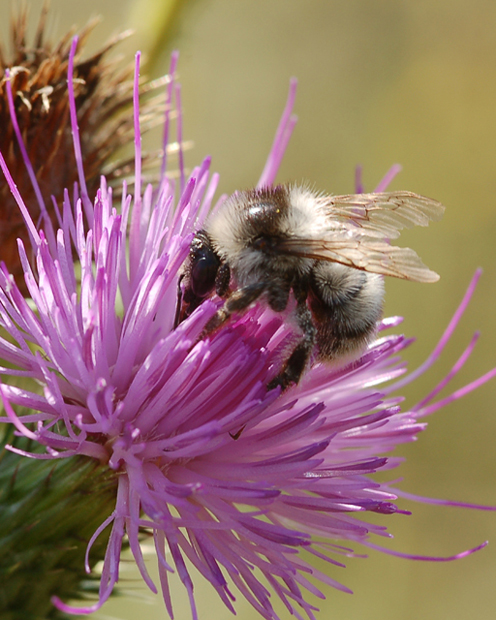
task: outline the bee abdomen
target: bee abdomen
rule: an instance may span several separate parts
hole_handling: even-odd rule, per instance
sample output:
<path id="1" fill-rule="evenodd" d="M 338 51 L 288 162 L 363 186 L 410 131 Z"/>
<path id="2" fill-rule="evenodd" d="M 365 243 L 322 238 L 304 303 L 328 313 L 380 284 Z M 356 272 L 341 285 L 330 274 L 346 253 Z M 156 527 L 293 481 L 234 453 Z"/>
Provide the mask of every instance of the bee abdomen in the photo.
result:
<path id="1" fill-rule="evenodd" d="M 382 315 L 384 290 L 382 276 L 352 269 L 339 264 L 319 261 L 314 267 L 311 282 L 310 307 L 317 329 L 316 340 L 319 358 L 323 360 L 331 360 L 348 356 L 359 355 L 375 335 L 377 323 Z"/>

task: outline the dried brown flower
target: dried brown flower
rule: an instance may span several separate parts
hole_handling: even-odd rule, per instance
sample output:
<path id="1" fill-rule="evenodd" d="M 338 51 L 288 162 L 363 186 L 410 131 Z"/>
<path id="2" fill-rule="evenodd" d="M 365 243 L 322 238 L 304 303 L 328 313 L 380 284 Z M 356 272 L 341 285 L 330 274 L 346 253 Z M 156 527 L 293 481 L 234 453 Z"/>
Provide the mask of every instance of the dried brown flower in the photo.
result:
<path id="1" fill-rule="evenodd" d="M 45 40 L 46 5 L 42 10 L 34 40 L 31 46 L 26 39 L 28 11 L 24 9 L 11 19 L 11 56 L 0 46 L 0 149 L 34 221 L 38 220 L 41 210 L 34 189 L 27 173 L 14 129 L 8 101 L 7 79 L 10 80 L 16 117 L 46 208 L 55 222 L 51 195 L 61 204 L 64 188 L 71 189 L 77 177 L 70 122 L 67 82 L 67 69 L 70 45 L 76 30 L 72 29 L 55 46 Z M 108 52 L 129 33 L 124 33 L 113 39 L 96 54 L 85 60 L 81 60 L 81 51 L 96 23 L 95 19 L 78 33 L 79 43 L 74 72 L 74 84 L 82 153 L 88 193 L 92 197 L 99 183 L 100 175 L 104 174 L 110 182 L 125 174 L 126 162 L 115 161 L 115 152 L 133 139 L 133 117 L 129 112 L 132 101 L 132 67 L 117 68 L 118 61 L 108 59 Z M 28 243 L 24 222 L 5 180 L 0 178 L 0 257 L 18 280 L 21 272 L 17 249 L 17 237 Z M 161 113 L 159 97 L 150 98 L 142 109 L 146 127 L 153 125 Z M 142 87 L 141 91 L 153 92 L 158 82 L 152 82 Z"/>

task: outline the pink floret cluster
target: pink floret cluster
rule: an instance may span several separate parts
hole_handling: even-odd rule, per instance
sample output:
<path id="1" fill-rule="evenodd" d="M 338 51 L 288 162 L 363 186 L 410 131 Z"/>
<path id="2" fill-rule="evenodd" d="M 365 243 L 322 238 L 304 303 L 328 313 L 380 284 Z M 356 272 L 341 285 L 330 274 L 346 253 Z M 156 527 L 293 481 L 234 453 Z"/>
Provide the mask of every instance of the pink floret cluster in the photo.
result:
<path id="1" fill-rule="evenodd" d="M 313 567 L 312 557 L 325 558 L 333 569 L 353 554 L 356 543 L 376 547 L 370 536 L 390 537 L 385 526 L 368 523 L 363 513 L 399 513 L 395 486 L 377 482 L 370 475 L 398 466 L 400 458 L 387 456 L 398 444 L 413 441 L 425 424 L 419 420 L 453 398 L 458 398 L 494 375 L 494 371 L 443 401 L 433 402 L 437 388 L 416 408 L 401 412 L 397 388 L 417 375 L 407 375 L 400 353 L 411 342 L 401 335 L 384 335 L 386 329 L 398 325 L 399 319 L 383 320 L 379 336 L 359 360 L 339 369 L 315 364 L 299 384 L 283 393 L 265 387 L 280 370 L 285 351 L 295 334 L 283 317 L 258 304 L 207 339 L 199 337 L 221 300 L 208 300 L 174 330 L 179 273 L 193 235 L 211 209 L 219 177 L 211 173 L 208 158 L 187 177 L 180 156 L 178 176 L 164 157 L 159 183 L 142 188 L 138 85 L 135 81 L 136 165 L 132 196 L 125 185 L 118 201 L 103 177 L 96 198 L 86 194 L 73 95 L 71 109 L 80 177 L 79 189 L 67 191 L 63 205 L 56 205 L 60 227 L 55 231 L 47 217 L 39 224 L 32 221 L 2 159 L 2 167 L 30 231 L 33 250 L 18 246 L 30 299 L 24 298 L 4 265 L 0 270 L 0 324 L 10 337 L 0 337 L 2 393 L 7 417 L 1 419 L 46 448 L 44 453 L 22 455 L 55 460 L 80 455 L 96 459 L 118 474 L 115 510 L 105 518 L 91 541 L 112 525 L 97 604 L 82 609 L 54 600 L 61 610 L 90 614 L 106 601 L 118 579 L 121 548 L 125 536 L 146 584 L 156 593 L 157 589 L 147 572 L 140 547 L 141 531 L 153 534 L 163 595 L 169 614 L 173 615 L 168 576 L 176 570 L 189 595 L 194 619 L 197 615 L 190 572 L 191 565 L 212 584 L 227 607 L 234 611 L 235 589 L 266 619 L 276 619 L 270 593 L 275 594 L 296 618 L 315 616 L 306 594 L 324 597 L 313 578 L 345 591 L 344 585 Z M 296 120 L 292 114 L 295 86 L 292 81 L 288 102 L 259 186 L 272 184 Z M 171 140 L 172 112 L 180 97 L 174 75 L 177 58 L 174 54 L 166 94 L 164 154 Z M 424 372 L 439 356 L 471 295 L 475 281 L 431 358 L 419 372 Z M 33 391 L 9 384 L 9 376 L 33 379 Z M 176 105 L 177 142 L 182 142 L 180 106 Z"/>

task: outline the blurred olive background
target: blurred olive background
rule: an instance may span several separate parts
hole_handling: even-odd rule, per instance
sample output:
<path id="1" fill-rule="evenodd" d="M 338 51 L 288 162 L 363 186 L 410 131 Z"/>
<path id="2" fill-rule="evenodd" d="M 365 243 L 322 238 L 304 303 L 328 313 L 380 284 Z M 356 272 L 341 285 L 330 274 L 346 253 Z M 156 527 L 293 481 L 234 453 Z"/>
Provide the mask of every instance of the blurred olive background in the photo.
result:
<path id="1" fill-rule="evenodd" d="M 131 26 L 137 34 L 119 47 L 129 60 L 137 48 L 150 56 L 149 72 L 154 78 L 166 72 L 172 47 L 181 49 L 179 69 L 183 92 L 185 137 L 196 144 L 187 154 L 188 166 L 196 165 L 207 153 L 213 155 L 213 169 L 221 173 L 220 192 L 253 186 L 260 174 L 284 105 L 290 76 L 300 79 L 295 110 L 300 118 L 279 175 L 279 181 L 307 180 L 325 192 L 352 193 L 355 165 L 363 164 L 365 188 L 371 191 L 391 165 L 399 161 L 404 168 L 390 188 L 407 189 L 439 199 L 448 207 L 443 222 L 404 233 L 400 242 L 415 248 L 430 267 L 442 275 L 435 286 L 388 280 L 386 314 L 405 316 L 404 332 L 419 339 L 406 354 L 412 369 L 422 362 L 440 337 L 478 265 L 484 268 L 483 278 L 461 324 L 438 364 L 406 391 L 407 406 L 423 397 L 454 363 L 475 330 L 482 330 L 481 340 L 468 365 L 452 383 L 454 390 L 496 365 L 496 73 L 496 4 L 488 0 L 457 1 L 449 0 L 326 0 L 194 0 L 169 8 L 165 1 L 97 0 L 51 0 L 50 31 L 58 37 L 74 22 L 80 26 L 96 13 L 104 19 L 90 39 L 89 51 L 97 49 L 111 34 Z M 414 515 L 379 518 L 395 536 L 394 549 L 417 554 L 449 556 L 490 539 L 490 547 L 464 560 L 448 563 L 412 562 L 372 552 L 367 560 L 349 560 L 347 569 L 323 568 L 355 591 L 353 597 L 326 588 L 327 600 L 321 606 L 320 618 L 386 620 L 494 618 L 496 606 L 496 513 L 400 503 Z M 397 450 L 407 462 L 392 474 L 404 477 L 402 488 L 416 494 L 496 505 L 496 381 L 434 415 L 416 443 Z M 124 564 L 121 585 L 129 596 L 112 599 L 95 618 L 166 618 L 162 599 L 143 589 L 131 562 Z M 202 620 L 232 618 L 211 588 L 198 579 L 196 593 Z M 186 597 L 179 583 L 175 589 L 175 615 L 180 620 L 191 617 Z M 11 1 L 1 0 L 1 35 L 5 39 Z M 256 618 L 250 606 L 239 600 L 238 618 Z M 34 23 L 42 1 L 32 2 Z M 172 31 L 164 22 L 172 15 Z"/>

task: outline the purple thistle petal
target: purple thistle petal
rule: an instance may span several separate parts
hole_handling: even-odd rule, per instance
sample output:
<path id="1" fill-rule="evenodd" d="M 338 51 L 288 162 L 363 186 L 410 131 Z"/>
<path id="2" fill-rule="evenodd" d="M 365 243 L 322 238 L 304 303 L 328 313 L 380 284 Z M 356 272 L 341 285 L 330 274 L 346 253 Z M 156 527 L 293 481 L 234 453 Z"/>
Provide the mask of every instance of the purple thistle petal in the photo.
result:
<path id="1" fill-rule="evenodd" d="M 5 73 L 6 87 L 8 100 L 8 104 L 14 130 L 24 163 L 36 196 L 40 209 L 40 217 L 43 221 L 43 224 L 47 227 L 49 234 L 53 236 L 53 228 L 49 217 L 46 208 L 36 176 L 32 166 L 22 137 L 22 133 L 19 127 L 13 99 L 12 86 L 10 78 L 10 70 L 6 68 Z"/>
<path id="2" fill-rule="evenodd" d="M 482 273 L 482 269 L 477 269 L 460 304 L 438 343 L 426 361 L 417 369 L 409 374 L 403 379 L 393 385 L 391 389 L 397 390 L 402 388 L 417 378 L 425 372 L 434 364 L 449 341 L 452 335 L 465 311 L 473 295 L 475 288 Z"/>
<path id="3" fill-rule="evenodd" d="M 384 192 L 387 188 L 391 182 L 402 169 L 401 165 L 395 163 L 388 171 L 385 176 L 381 180 L 374 190 L 374 192 Z"/>
<path id="4" fill-rule="evenodd" d="M 355 169 L 355 193 L 357 194 L 364 193 L 364 187 L 362 179 L 362 172 L 363 170 L 361 165 L 357 165 Z"/>
<path id="5" fill-rule="evenodd" d="M 13 196 L 17 203 L 27 226 L 30 238 L 34 246 L 39 240 L 38 232 L 21 197 L 16 185 L 13 180 L 4 158 L 0 152 L 0 166 Z"/>
<path id="6" fill-rule="evenodd" d="M 402 490 L 397 490 L 397 495 L 403 498 L 423 503 L 435 505 L 474 509 L 485 511 L 496 511 L 496 506 L 490 506 L 478 504 L 456 501 L 445 500 L 445 499 L 430 498 L 406 492 Z"/>
<path id="7" fill-rule="evenodd" d="M 78 38 L 76 35 L 73 39 L 68 60 L 68 87 L 69 107 L 71 119 L 71 124 L 76 163 L 78 171 L 79 182 L 82 201 L 85 209 L 85 213 L 90 223 L 92 222 L 92 205 L 88 195 L 84 173 L 83 162 L 77 117 L 73 79 L 74 71 L 74 60 L 78 43 Z"/>
<path id="8" fill-rule="evenodd" d="M 257 184 L 258 188 L 272 185 L 274 182 L 292 133 L 298 118 L 292 112 L 296 95 L 297 81 L 294 77 L 290 82 L 289 92 L 285 108 L 268 158 L 265 167 Z"/>
<path id="9" fill-rule="evenodd" d="M 469 550 L 447 557 L 438 557 L 403 553 L 388 549 L 372 543 L 365 543 L 368 547 L 396 557 L 412 560 L 421 561 L 446 562 L 461 559 L 470 555 L 486 547 L 489 542 L 486 541 L 481 544 Z"/>

